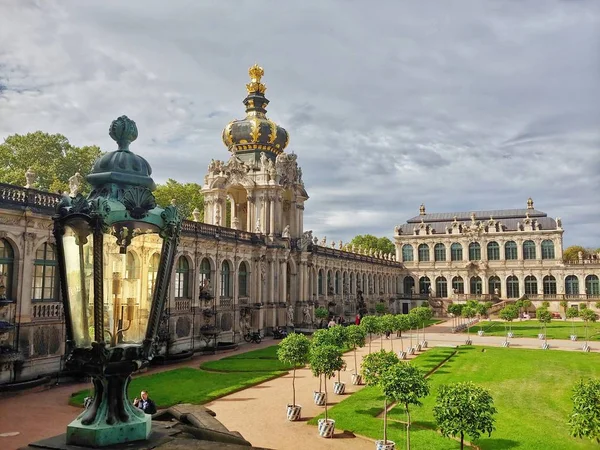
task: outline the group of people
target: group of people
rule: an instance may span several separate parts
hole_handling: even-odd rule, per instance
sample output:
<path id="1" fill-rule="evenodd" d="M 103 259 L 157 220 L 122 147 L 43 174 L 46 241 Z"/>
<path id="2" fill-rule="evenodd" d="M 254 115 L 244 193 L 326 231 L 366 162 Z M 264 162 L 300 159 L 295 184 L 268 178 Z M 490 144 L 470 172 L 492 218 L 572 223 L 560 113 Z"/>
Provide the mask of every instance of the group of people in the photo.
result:
<path id="1" fill-rule="evenodd" d="M 328 328 L 330 328 L 337 325 L 341 325 L 343 326 L 345 325 L 345 321 L 344 317 L 340 316 L 336 317 L 334 316 L 333 315 L 328 323 Z"/>

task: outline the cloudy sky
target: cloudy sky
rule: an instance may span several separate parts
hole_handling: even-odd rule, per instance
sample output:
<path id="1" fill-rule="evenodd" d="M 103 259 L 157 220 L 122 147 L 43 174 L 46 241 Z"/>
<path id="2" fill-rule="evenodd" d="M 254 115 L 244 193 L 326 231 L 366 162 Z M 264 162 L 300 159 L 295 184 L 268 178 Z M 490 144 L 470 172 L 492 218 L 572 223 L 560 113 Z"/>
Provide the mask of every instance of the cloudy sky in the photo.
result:
<path id="1" fill-rule="evenodd" d="M 566 245 L 600 246 L 600 1 L 478 0 L 401 1 L 307 0 L 300 2 L 262 1 L 56 1 L 0 0 L 0 140 L 10 134 L 39 130 L 66 135 L 74 145 L 97 144 L 107 151 L 115 148 L 106 131 L 112 119 L 124 113 L 137 122 L 140 136 L 132 148 L 150 161 L 157 183 L 170 178 L 201 183 L 210 159 L 228 159 L 228 153 L 221 141 L 221 130 L 231 119 L 242 118 L 248 67 L 256 62 L 264 67 L 270 118 L 286 128 L 291 136 L 288 150 L 297 153 L 310 199 L 306 204 L 305 227 L 321 237 L 346 240 L 363 233 L 392 237 L 394 226 L 418 214 L 422 202 L 430 213 L 525 207 L 528 196 L 534 199 L 536 208 L 563 219 Z"/>

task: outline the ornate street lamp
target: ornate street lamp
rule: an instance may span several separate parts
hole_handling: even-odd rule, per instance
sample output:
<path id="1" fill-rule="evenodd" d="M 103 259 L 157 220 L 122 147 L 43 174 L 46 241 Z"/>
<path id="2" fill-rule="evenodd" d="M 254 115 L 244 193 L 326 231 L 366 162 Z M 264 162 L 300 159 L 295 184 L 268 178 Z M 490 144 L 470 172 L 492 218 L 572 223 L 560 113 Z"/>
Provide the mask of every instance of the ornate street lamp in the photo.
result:
<path id="1" fill-rule="evenodd" d="M 105 154 L 98 159 L 87 179 L 93 189 L 86 199 L 72 185 L 71 196 L 65 195 L 57 206 L 54 225 L 66 326 L 66 366 L 90 375 L 93 379 L 94 397 L 91 405 L 67 426 L 67 444 L 97 447 L 126 442 L 147 439 L 151 429 L 151 417 L 132 405 L 127 396 L 127 388 L 133 372 L 146 366 L 153 355 L 153 344 L 165 302 L 181 227 L 181 221 L 175 207 L 159 208 L 152 193 L 155 187 L 147 160 L 129 151 L 129 144 L 135 140 L 138 134 L 135 122 L 123 116 L 112 122 L 108 133 L 118 144 L 118 150 Z M 155 260 L 158 252 L 160 256 L 158 267 L 148 266 L 147 261 Z M 148 270 L 140 273 L 140 266 Z"/>

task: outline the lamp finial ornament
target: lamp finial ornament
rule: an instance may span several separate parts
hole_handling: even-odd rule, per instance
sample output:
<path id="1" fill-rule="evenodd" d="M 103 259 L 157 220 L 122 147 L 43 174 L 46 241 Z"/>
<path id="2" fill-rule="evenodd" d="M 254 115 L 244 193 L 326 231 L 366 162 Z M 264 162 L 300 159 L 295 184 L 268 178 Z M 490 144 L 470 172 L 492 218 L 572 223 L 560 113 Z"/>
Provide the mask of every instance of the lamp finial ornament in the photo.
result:
<path id="1" fill-rule="evenodd" d="M 109 130 L 109 136 L 118 143 L 118 150 L 125 151 L 129 151 L 129 144 L 137 139 L 138 135 L 137 127 L 135 122 L 124 115 L 112 121 Z"/>
<path id="2" fill-rule="evenodd" d="M 261 83 L 261 79 L 264 74 L 264 69 L 257 64 L 255 64 L 249 68 L 248 72 L 251 80 L 250 83 L 247 83 L 246 86 L 248 93 L 260 93 L 264 94 L 266 90 L 266 84 Z"/>

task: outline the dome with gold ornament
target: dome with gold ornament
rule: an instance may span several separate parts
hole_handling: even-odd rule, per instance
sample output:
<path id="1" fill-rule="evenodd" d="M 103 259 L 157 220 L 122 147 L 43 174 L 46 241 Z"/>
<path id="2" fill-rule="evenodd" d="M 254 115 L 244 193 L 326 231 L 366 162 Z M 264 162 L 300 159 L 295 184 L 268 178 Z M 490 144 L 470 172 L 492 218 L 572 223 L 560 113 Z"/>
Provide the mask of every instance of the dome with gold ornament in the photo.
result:
<path id="1" fill-rule="evenodd" d="M 264 69 L 256 64 L 249 68 L 250 82 L 246 86 L 248 94 L 243 102 L 246 107 L 246 115 L 244 119 L 231 121 L 223 130 L 222 137 L 224 143 L 232 153 L 256 151 L 272 152 L 276 155 L 282 152 L 288 144 L 289 138 L 287 131 L 266 117 L 266 110 L 269 100 L 265 97 L 266 85 L 260 81 L 264 73 Z"/>

